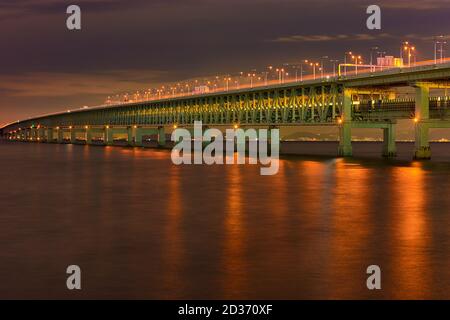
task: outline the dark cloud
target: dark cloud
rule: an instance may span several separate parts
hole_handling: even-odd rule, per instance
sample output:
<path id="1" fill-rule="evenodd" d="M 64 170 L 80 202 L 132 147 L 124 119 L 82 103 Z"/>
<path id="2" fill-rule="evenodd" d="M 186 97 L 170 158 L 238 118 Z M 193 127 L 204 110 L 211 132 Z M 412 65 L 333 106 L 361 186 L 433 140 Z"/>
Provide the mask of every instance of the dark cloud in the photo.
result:
<path id="1" fill-rule="evenodd" d="M 395 55 L 402 40 L 411 39 L 417 46 L 421 57 L 428 58 L 433 54 L 433 35 L 450 34 L 450 1 L 424 0 L 377 0 L 382 9 L 382 31 L 376 32 L 367 30 L 365 24 L 367 16 L 364 9 L 373 1 L 365 0 L 117 0 L 32 0 L 12 1 L 0 0 L 0 93 L 0 122 L 14 120 L 27 112 L 33 114 L 57 110 L 70 105 L 100 104 L 106 94 L 142 89 L 162 82 L 201 76 L 263 68 L 269 65 L 309 58 L 314 59 L 326 55 L 340 59 L 344 51 L 353 50 L 367 56 L 370 47 L 376 45 Z M 69 4 L 78 4 L 82 9 L 82 30 L 78 32 L 68 31 L 65 26 L 66 8 Z"/>

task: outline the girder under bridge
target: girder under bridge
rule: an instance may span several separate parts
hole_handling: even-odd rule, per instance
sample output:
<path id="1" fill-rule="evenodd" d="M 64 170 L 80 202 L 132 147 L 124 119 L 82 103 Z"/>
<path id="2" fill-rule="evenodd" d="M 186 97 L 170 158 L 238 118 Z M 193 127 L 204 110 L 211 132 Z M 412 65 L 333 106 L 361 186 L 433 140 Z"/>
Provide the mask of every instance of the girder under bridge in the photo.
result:
<path id="1" fill-rule="evenodd" d="M 410 119 L 415 121 L 416 139 L 415 157 L 419 159 L 431 157 L 428 139 L 429 128 L 450 128 L 450 103 L 447 96 L 430 97 L 430 90 L 450 88 L 450 64 L 444 64 L 406 69 L 392 69 L 374 74 L 364 74 L 275 85 L 271 86 L 164 99 L 112 105 L 107 105 L 41 116 L 13 123 L 2 128 L 2 137 L 11 140 L 49 142 L 75 142 L 80 132 L 84 134 L 86 143 L 91 143 L 93 134 L 102 132 L 104 144 L 113 144 L 114 135 L 120 133 L 127 134 L 129 145 L 142 146 L 142 136 L 149 134 L 157 135 L 160 144 L 164 144 L 166 131 L 178 127 L 191 127 L 195 121 L 202 121 L 206 127 L 219 127 L 238 126 L 242 127 L 323 126 L 339 126 L 339 155 L 352 156 L 351 137 L 351 128 L 378 128 L 384 131 L 385 145 L 383 153 L 386 156 L 395 156 L 395 127 L 398 119 Z M 399 98 L 395 90 L 398 87 L 407 87 L 414 91 L 414 98 Z"/>

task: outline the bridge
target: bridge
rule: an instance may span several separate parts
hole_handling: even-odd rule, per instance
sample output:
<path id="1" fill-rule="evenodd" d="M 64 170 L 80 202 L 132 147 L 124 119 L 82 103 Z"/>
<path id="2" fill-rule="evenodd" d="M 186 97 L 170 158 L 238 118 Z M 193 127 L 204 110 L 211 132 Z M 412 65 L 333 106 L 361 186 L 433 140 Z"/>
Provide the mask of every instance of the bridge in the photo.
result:
<path id="1" fill-rule="evenodd" d="M 347 157 L 352 155 L 351 133 L 353 128 L 377 128 L 383 131 L 384 142 L 383 155 L 387 157 L 396 156 L 396 140 L 395 131 L 398 119 L 409 119 L 415 123 L 415 144 L 414 159 L 428 159 L 432 156 L 429 141 L 429 130 L 435 128 L 450 128 L 450 100 L 447 95 L 431 96 L 432 90 L 450 88 L 450 63 L 446 61 L 440 64 L 433 63 L 376 71 L 372 70 L 364 72 L 333 76 L 327 75 L 318 79 L 311 79 L 229 90 L 220 90 L 203 94 L 167 97 L 145 101 L 123 102 L 41 116 L 9 124 L 1 129 L 2 138 L 10 140 L 55 143 L 101 143 L 112 146 L 118 135 L 124 136 L 129 146 L 143 146 L 144 137 L 153 136 L 162 147 L 166 142 L 166 134 L 178 127 L 192 129 L 194 121 L 202 121 L 205 127 L 239 127 L 243 128 L 258 127 L 275 128 L 279 127 L 334 126 L 339 127 L 339 142 L 338 155 Z M 413 97 L 399 98 L 397 88 L 408 88 L 413 91 Z"/>

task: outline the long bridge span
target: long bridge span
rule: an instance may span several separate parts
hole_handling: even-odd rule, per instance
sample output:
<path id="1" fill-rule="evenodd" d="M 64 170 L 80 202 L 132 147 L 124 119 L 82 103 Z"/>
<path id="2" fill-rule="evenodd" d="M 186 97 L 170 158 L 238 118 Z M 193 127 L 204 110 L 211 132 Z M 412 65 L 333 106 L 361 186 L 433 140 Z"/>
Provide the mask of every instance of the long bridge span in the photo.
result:
<path id="1" fill-rule="evenodd" d="M 429 130 L 433 128 L 450 128 L 450 100 L 446 95 L 434 96 L 430 94 L 433 89 L 450 89 L 450 62 L 441 64 L 435 64 L 340 76 L 224 91 L 128 103 L 119 103 L 41 116 L 9 124 L 1 129 L 2 138 L 10 140 L 55 143 L 76 143 L 81 135 L 87 144 L 93 143 L 94 135 L 101 135 L 104 144 L 111 145 L 118 134 L 125 135 L 129 146 L 143 146 L 143 137 L 150 135 L 157 136 L 158 144 L 165 145 L 166 134 L 177 127 L 192 128 L 195 121 L 202 121 L 205 126 L 223 128 L 237 126 L 244 128 L 257 127 L 274 128 L 288 126 L 337 126 L 339 130 L 339 144 L 338 155 L 343 156 L 352 156 L 351 132 L 353 128 L 377 128 L 384 131 L 383 155 L 389 157 L 396 156 L 395 131 L 398 119 L 409 119 L 415 122 L 415 147 L 414 158 L 419 159 L 429 159 L 431 155 L 429 140 Z M 399 98 L 395 88 L 406 87 L 413 91 L 413 97 Z"/>

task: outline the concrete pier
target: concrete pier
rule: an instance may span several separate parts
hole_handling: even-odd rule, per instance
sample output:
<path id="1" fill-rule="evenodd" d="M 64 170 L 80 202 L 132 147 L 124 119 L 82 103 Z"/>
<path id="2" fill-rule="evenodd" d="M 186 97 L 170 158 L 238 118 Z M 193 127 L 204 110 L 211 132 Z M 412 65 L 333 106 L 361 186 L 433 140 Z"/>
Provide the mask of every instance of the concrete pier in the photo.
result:
<path id="1" fill-rule="evenodd" d="M 388 124 L 387 123 L 387 127 L 382 129 L 383 131 L 383 157 L 389 158 L 394 157 L 396 157 L 397 154 L 396 149 L 396 125 L 392 123 Z"/>
<path id="2" fill-rule="evenodd" d="M 343 100 L 342 115 L 339 121 L 339 144 L 338 155 L 342 157 L 351 157 L 352 155 L 351 135 L 352 121 L 352 91 L 348 89 L 344 89 L 343 96 Z"/>
<path id="3" fill-rule="evenodd" d="M 429 103 L 430 87 L 425 84 L 416 84 L 415 109 L 415 146 L 414 159 L 422 160 L 431 159 L 431 149 L 429 143 L 429 129 L 427 121 L 429 120 Z"/>

